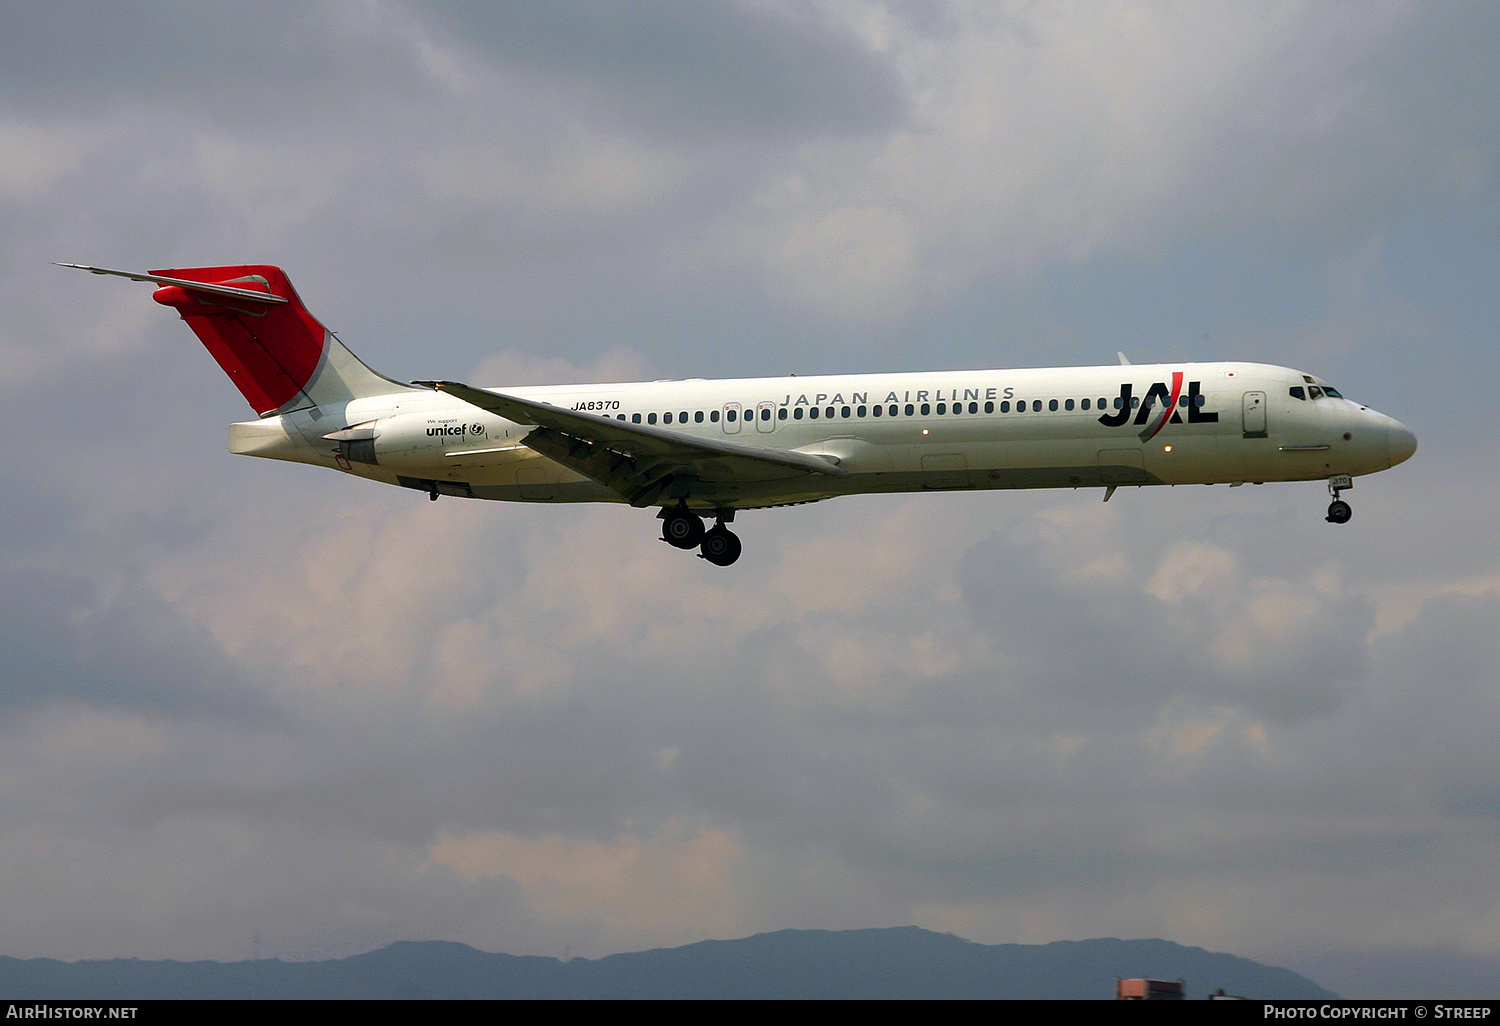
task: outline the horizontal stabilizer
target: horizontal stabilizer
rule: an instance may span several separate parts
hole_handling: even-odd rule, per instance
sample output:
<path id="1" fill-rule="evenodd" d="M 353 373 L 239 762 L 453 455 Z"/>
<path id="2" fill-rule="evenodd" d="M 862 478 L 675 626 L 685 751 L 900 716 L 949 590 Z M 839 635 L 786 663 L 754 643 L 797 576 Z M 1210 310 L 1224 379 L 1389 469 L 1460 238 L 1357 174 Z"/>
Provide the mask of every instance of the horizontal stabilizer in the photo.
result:
<path id="1" fill-rule="evenodd" d="M 204 282 L 144 273 L 102 268 L 79 264 L 56 262 L 57 266 L 84 270 L 94 274 L 119 276 L 135 281 L 148 282 L 183 288 L 191 291 L 270 304 L 283 304 L 289 302 L 287 298 L 273 294 L 263 285 L 259 289 L 208 282 Z"/>

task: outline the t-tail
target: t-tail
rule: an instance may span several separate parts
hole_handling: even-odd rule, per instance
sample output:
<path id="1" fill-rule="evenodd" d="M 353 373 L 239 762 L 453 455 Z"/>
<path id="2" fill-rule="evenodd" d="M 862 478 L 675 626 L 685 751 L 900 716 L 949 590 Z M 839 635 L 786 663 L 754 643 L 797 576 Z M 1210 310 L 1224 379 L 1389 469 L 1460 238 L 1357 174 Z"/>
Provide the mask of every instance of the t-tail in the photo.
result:
<path id="1" fill-rule="evenodd" d="M 166 269 L 140 273 L 73 264 L 60 265 L 160 284 L 153 299 L 177 310 L 260 417 L 417 388 L 382 376 L 361 362 L 305 308 L 284 271 L 270 264 Z"/>

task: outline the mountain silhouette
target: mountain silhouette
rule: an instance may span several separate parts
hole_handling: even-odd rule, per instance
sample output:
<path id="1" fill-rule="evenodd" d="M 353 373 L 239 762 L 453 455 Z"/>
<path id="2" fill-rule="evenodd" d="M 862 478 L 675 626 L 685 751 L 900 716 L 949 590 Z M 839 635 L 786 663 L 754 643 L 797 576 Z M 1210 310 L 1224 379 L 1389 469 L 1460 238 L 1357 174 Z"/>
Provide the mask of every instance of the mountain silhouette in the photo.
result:
<path id="1" fill-rule="evenodd" d="M 485 999 L 489 998 L 846 999 L 998 998 L 1003 999 L 1111 999 L 1117 976 L 1186 980 L 1188 998 L 1203 998 L 1216 989 L 1252 998 L 1327 999 L 1337 996 L 1290 971 L 1163 940 L 1102 939 L 1031 945 L 985 945 L 913 927 L 843 931 L 784 930 L 736 940 L 704 941 L 675 948 L 618 954 L 592 960 L 487 953 L 454 941 L 404 941 L 348 958 L 316 962 L 265 960 L 226 963 L 116 959 L 70 963 L 49 959 L 0 958 L 0 991 L 15 999 Z"/>

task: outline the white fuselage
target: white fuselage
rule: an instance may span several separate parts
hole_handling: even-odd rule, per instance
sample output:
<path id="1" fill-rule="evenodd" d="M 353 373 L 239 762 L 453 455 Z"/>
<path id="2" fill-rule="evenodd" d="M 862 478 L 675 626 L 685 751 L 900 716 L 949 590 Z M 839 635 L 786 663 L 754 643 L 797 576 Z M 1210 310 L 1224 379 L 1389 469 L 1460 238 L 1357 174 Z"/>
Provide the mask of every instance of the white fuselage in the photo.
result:
<path id="1" fill-rule="evenodd" d="M 1308 480 L 1373 473 L 1401 462 L 1415 450 L 1415 438 L 1403 424 L 1353 401 L 1323 394 L 1324 382 L 1288 368 L 1248 363 L 1177 364 L 558 385 L 506 389 L 507 394 L 569 410 L 697 437 L 723 439 L 830 458 L 847 477 L 788 472 L 751 481 L 729 472 L 716 482 L 710 466 L 696 483 L 687 502 L 695 508 L 729 510 L 811 501 L 847 494 L 934 489 L 1073 487 Z M 623 501 L 620 494 L 528 447 L 523 440 L 535 429 L 438 391 L 414 390 L 354 399 L 232 426 L 231 447 L 235 452 L 333 467 L 365 478 L 445 494 L 518 501 Z"/>

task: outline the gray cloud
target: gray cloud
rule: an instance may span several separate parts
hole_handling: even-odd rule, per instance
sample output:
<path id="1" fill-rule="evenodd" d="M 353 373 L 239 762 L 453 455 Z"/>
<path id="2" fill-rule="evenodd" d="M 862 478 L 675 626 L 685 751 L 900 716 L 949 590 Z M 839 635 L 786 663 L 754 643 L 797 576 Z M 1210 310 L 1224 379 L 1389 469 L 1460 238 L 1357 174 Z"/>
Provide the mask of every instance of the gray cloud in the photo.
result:
<path id="1" fill-rule="evenodd" d="M 100 596 L 94 583 L 47 574 L 34 567 L 10 571 L 5 589 L 0 594 L 0 686 L 0 708 L 15 710 L 47 702 L 72 701 L 126 707 L 154 715 L 229 715 L 252 727 L 277 718 L 273 707 L 253 691 L 202 630 L 185 621 L 151 589 L 128 586 Z"/>
<path id="2" fill-rule="evenodd" d="M 1229 549 L 1185 536 L 1173 551 L 1156 554 L 1089 553 L 1114 563 L 1106 572 L 1091 572 L 1070 586 L 1059 581 L 1059 566 L 1076 570 L 1077 551 L 1070 533 L 1003 544 L 993 540 L 967 558 L 961 578 L 974 622 L 995 634 L 995 643 L 1016 665 L 1016 675 L 1030 687 L 1060 688 L 1060 695 L 1095 705 L 1136 707 L 1178 697 L 1233 703 L 1279 719 L 1325 713 L 1338 703 L 1341 686 L 1364 670 L 1363 640 L 1372 617 L 1359 599 L 1321 592 L 1302 581 L 1258 577 Z"/>
<path id="3" fill-rule="evenodd" d="M 427 79 L 399 48 L 378 46 L 379 34 L 353 31 L 360 23 L 360 5 L 265 2 L 253 12 L 214 9 L 186 3 L 98 3 L 85 1 L 61 4 L 49 12 L 17 9 L 10 19 L 4 62 L 5 107 L 13 113 L 71 121 L 125 109 L 171 112 L 179 129 L 189 131 L 207 121 L 250 130 L 294 122 L 317 110 L 325 118 L 363 93 L 421 90 Z"/>
<path id="4" fill-rule="evenodd" d="M 892 65 L 808 7 L 708 5 L 677 0 L 567 2 L 539 6 L 522 3 L 430 4 L 422 8 L 453 35 L 499 64 L 524 69 L 566 92 L 570 83 L 580 84 L 592 118 L 610 110 L 638 131 L 694 144 L 718 136 L 834 136 L 885 132 L 898 124 L 907 108 L 901 84 Z"/>

